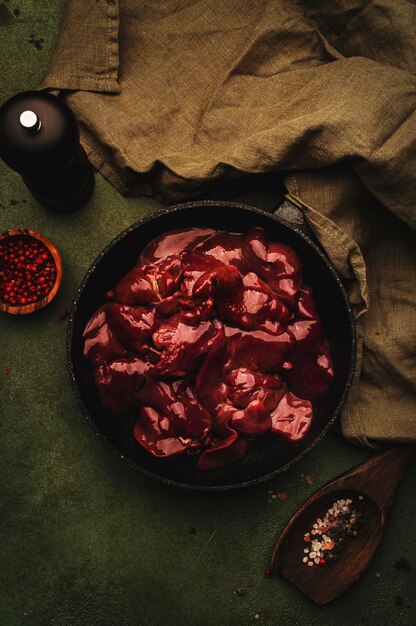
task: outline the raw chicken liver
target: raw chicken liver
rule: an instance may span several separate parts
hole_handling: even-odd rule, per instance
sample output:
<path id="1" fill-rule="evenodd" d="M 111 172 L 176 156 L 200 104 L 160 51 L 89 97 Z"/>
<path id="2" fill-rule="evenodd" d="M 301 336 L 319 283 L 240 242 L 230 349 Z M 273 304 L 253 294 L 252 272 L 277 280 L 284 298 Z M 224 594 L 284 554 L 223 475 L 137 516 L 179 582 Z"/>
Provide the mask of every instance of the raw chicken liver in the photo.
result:
<path id="1" fill-rule="evenodd" d="M 163 233 L 148 244 L 134 265 L 106 295 L 109 300 L 91 318 L 84 331 L 84 353 L 94 368 L 95 382 L 104 408 L 118 419 L 129 413 L 138 416 L 132 436 L 147 452 L 161 459 L 187 452 L 199 455 L 199 468 L 203 471 L 213 470 L 242 458 L 247 452 L 251 439 L 267 434 L 283 437 L 289 442 L 299 441 L 306 433 L 313 417 L 312 400 L 326 392 L 334 376 L 329 345 L 318 317 L 311 289 L 302 282 L 302 263 L 296 252 L 286 244 L 269 241 L 265 231 L 256 227 L 242 235 L 196 228 Z"/>

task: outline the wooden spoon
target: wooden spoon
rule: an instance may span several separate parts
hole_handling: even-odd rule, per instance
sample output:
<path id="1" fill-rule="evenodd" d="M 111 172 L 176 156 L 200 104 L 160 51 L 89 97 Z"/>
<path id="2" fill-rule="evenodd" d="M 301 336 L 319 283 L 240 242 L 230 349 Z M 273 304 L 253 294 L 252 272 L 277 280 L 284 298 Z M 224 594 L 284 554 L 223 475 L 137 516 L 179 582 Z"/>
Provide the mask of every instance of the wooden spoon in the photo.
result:
<path id="1" fill-rule="evenodd" d="M 273 569 L 296 586 L 318 604 L 325 604 L 336 598 L 358 579 L 368 566 L 380 542 L 397 489 L 413 452 L 409 447 L 395 447 L 372 457 L 364 463 L 324 486 L 309 498 L 289 522 L 282 533 L 274 549 L 272 560 Z M 340 555 L 338 561 L 309 567 L 303 562 L 304 548 L 311 545 L 304 542 L 304 535 L 311 529 L 318 518 L 322 518 L 335 501 L 348 498 L 354 502 L 351 506 L 362 514 L 358 536 L 346 540 L 346 548 Z"/>

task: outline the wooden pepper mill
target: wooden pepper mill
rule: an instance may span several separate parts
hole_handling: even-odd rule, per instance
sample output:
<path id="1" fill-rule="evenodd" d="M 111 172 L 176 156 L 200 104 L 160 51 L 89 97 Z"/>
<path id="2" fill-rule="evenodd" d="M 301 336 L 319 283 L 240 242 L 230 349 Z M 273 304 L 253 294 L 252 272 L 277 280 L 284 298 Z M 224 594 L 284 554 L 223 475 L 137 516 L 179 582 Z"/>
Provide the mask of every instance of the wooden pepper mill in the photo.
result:
<path id="1" fill-rule="evenodd" d="M 41 91 L 26 91 L 18 94 L 6 101 L 0 109 L 0 156 L 8 166 L 19 173 L 27 187 L 40 204 L 54 212 L 65 213 L 74 211 L 86 204 L 94 190 L 94 171 L 83 148 L 79 143 L 80 136 L 77 122 L 71 109 L 61 100 L 49 93 Z"/>

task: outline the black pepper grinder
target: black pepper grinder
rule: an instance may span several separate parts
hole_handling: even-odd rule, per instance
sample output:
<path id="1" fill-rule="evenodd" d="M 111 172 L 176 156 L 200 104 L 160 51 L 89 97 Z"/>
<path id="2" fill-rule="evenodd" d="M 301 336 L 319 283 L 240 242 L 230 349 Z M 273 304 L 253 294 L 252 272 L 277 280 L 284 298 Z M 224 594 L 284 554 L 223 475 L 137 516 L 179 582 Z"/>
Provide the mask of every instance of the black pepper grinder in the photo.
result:
<path id="1" fill-rule="evenodd" d="M 18 94 L 6 101 L 0 109 L 0 156 L 8 166 L 20 174 L 26 186 L 41 205 L 57 213 L 65 213 L 74 211 L 82 207 L 92 195 L 95 182 L 93 169 L 84 150 L 79 141 L 80 137 L 78 125 L 74 115 L 70 108 L 61 100 L 49 93 L 41 91 L 26 91 Z"/>

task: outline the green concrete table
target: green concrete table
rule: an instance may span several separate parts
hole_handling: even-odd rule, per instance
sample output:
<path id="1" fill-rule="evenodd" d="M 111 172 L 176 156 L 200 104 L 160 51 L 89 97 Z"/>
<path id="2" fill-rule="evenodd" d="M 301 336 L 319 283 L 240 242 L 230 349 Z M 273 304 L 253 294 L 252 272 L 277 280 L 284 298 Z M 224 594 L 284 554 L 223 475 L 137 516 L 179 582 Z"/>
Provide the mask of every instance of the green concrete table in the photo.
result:
<path id="1" fill-rule="evenodd" d="M 416 463 L 409 468 L 397 498 L 383 543 L 367 572 L 345 595 L 326 607 L 317 607 L 282 579 L 264 577 L 275 540 L 287 520 L 314 489 L 368 457 L 369 451 L 350 445 L 333 432 L 312 453 L 290 471 L 257 488 L 223 494 L 189 493 L 164 486 L 130 470 L 101 443 L 87 425 L 72 393 L 66 366 L 66 322 L 59 321 L 58 313 L 68 305 L 86 269 L 106 243 L 129 224 L 160 207 L 154 199 L 124 199 L 99 175 L 95 194 L 88 206 L 79 213 L 62 217 L 49 214 L 32 199 L 18 176 L 0 163 L 0 231 L 12 227 L 31 227 L 51 237 L 62 253 L 65 273 L 62 287 L 55 301 L 45 310 L 26 318 L 0 315 L 0 381 L 2 413 L 0 421 L 0 626 L 87 626 L 186 625 L 307 624 L 396 625 L 413 626 L 416 622 L 416 560 L 415 503 Z M 44 75 L 54 47 L 65 4 L 65 0 L 0 0 L 0 103 L 18 91 L 37 86 Z M 265 192 L 237 198 L 264 207 L 271 207 L 275 198 Z M 412 564 L 411 571 L 394 568 L 401 556 Z M 287 501 L 270 498 L 269 490 L 287 492 Z M 243 597 L 235 592 L 241 585 L 248 590 Z M 312 475 L 314 482 L 310 487 L 302 475 Z"/>

